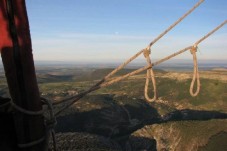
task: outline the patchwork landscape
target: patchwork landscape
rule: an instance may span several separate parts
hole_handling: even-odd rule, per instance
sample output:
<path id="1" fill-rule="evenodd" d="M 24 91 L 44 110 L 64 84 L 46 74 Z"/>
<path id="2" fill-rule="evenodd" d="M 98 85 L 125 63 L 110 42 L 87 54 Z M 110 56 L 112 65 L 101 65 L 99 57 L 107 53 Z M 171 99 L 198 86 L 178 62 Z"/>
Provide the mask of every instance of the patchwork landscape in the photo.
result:
<path id="1" fill-rule="evenodd" d="M 192 72 L 191 68 L 180 67 L 172 68 L 162 66 L 154 69 L 157 84 L 158 98 L 155 102 L 149 103 L 144 99 L 144 94 L 145 72 L 131 77 L 120 82 L 91 93 L 78 101 L 59 116 L 57 118 L 58 123 L 56 127 L 56 133 L 64 133 L 74 132 L 83 133 L 89 133 L 105 137 L 119 145 L 122 150 L 144 150 L 177 151 L 186 150 L 211 151 L 215 150 L 222 151 L 227 150 L 227 69 L 221 66 L 213 67 L 213 66 L 200 69 L 201 85 L 201 91 L 197 97 L 191 97 L 189 93 L 189 89 L 192 76 Z M 113 69 L 113 67 L 95 67 L 91 66 L 81 67 L 75 67 L 63 65 L 40 65 L 36 67 L 37 78 L 41 96 L 56 102 L 60 100 L 83 92 L 96 83 Z M 0 95 L 4 97 L 8 97 L 9 93 L 3 70 L 1 70 L 0 81 Z M 134 70 L 135 66 L 121 70 L 116 76 L 122 75 Z M 54 107 L 57 112 L 63 105 L 59 105 Z M 151 98 L 153 94 L 152 88 L 149 89 Z M 120 150 L 116 148 L 112 150 Z"/>

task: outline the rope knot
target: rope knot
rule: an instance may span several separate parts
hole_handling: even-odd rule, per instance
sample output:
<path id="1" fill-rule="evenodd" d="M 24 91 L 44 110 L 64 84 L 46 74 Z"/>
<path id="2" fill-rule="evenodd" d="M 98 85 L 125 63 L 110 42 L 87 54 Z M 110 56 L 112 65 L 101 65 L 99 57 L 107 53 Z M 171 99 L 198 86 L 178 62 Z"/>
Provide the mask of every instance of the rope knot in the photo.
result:
<path id="1" fill-rule="evenodd" d="M 53 118 L 45 121 L 47 122 L 45 123 L 47 128 L 50 129 L 54 129 L 54 128 L 57 124 L 56 118 Z"/>
<path id="2" fill-rule="evenodd" d="M 151 52 L 149 47 L 148 47 L 143 50 L 143 54 L 145 58 L 149 57 L 149 56 Z"/>
<path id="3" fill-rule="evenodd" d="M 196 52 L 197 52 L 198 47 L 199 46 L 195 45 L 193 46 L 192 46 L 190 50 L 191 54 L 195 53 Z"/>

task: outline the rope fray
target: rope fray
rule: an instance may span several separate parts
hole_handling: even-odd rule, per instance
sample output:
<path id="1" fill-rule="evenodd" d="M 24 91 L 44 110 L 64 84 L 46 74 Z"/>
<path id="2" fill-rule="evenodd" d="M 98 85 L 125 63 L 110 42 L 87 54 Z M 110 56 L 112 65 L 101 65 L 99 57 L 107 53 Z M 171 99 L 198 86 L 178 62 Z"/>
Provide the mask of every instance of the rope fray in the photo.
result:
<path id="1" fill-rule="evenodd" d="M 156 100 L 157 98 L 157 94 L 156 83 L 154 73 L 152 68 L 153 67 L 147 69 L 146 77 L 146 80 L 144 90 L 144 94 L 145 98 L 148 102 L 152 102 Z M 150 55 L 151 51 L 150 50 L 150 46 L 148 46 L 148 47 L 144 49 L 143 53 L 145 58 L 146 58 L 147 62 L 148 65 L 151 66 L 152 66 L 151 59 L 150 60 Z M 152 99 L 150 98 L 148 94 L 149 82 L 149 78 L 151 79 L 153 87 L 153 91 L 154 95 Z"/>
<path id="2" fill-rule="evenodd" d="M 190 87 L 190 95 L 194 97 L 197 96 L 200 90 L 200 85 L 201 87 L 200 81 L 198 69 L 198 65 L 196 53 L 198 48 L 196 44 L 190 49 L 190 51 L 193 57 L 193 61 L 194 67 L 193 76 Z M 193 92 L 194 91 L 194 87 L 195 81 L 197 81 L 197 85 L 196 90 L 197 91 Z"/>

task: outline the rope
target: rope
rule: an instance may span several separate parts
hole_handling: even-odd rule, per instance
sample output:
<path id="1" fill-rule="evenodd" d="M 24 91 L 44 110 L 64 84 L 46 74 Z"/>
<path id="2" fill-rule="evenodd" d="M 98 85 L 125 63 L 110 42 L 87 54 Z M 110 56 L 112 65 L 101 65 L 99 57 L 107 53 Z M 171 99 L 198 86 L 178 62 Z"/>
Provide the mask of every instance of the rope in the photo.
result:
<path id="1" fill-rule="evenodd" d="M 28 143 L 18 144 L 18 147 L 22 148 L 26 148 L 31 147 L 35 145 L 39 144 L 45 140 L 45 136 L 37 140 L 35 140 L 33 141 Z"/>
<path id="2" fill-rule="evenodd" d="M 132 61 L 136 58 L 141 54 L 142 54 L 144 50 L 141 50 L 122 64 L 116 68 L 102 79 L 93 86 L 88 90 L 84 92 L 83 92 L 80 94 L 70 97 L 66 99 L 60 100 L 62 101 L 54 102 L 53 105 L 55 105 L 60 104 L 71 100 L 73 99 L 77 99 L 79 96 L 79 99 L 82 95 L 82 97 L 88 93 L 89 93 L 97 88 L 100 89 L 97 87 L 101 86 L 99 87 L 103 87 L 105 84 L 102 84 L 105 82 L 107 84 L 108 83 L 107 80 L 116 73 L 123 68 Z"/>
<path id="3" fill-rule="evenodd" d="M 41 98 L 42 102 L 44 102 L 44 104 L 48 106 L 49 116 L 49 118 L 45 117 L 45 125 L 47 133 L 51 132 L 51 134 L 53 141 L 54 151 L 58 150 L 57 149 L 56 144 L 55 133 L 54 128 L 57 123 L 56 118 L 53 111 L 53 106 L 51 101 L 44 98 Z M 42 115 L 44 115 L 44 110 L 36 111 L 32 111 L 22 108 L 14 103 L 11 98 L 11 101 L 9 101 L 1 105 L 0 107 L 5 107 L 7 105 L 11 105 L 13 108 L 22 113 L 33 116 Z M 26 143 L 20 143 L 19 142 L 18 147 L 22 148 L 26 148 L 31 147 L 35 145 L 39 144 L 45 140 L 46 140 L 46 136 L 47 135 L 43 136 L 43 137 L 33 141 Z"/>
<path id="4" fill-rule="evenodd" d="M 156 83 L 154 73 L 152 68 L 148 68 L 150 69 L 147 69 L 146 80 L 144 90 L 144 95 L 146 99 L 148 102 L 152 102 L 156 100 L 157 96 Z M 151 65 L 151 60 L 149 56 L 150 54 L 150 49 L 148 46 L 144 51 L 144 57 L 146 58 L 147 62 L 147 63 L 150 67 L 152 64 Z M 149 78 L 151 78 L 153 86 L 154 95 L 152 99 L 148 96 L 149 79 Z"/>
<path id="5" fill-rule="evenodd" d="M 223 26 L 227 23 L 227 20 L 226 20 L 214 29 L 199 40 L 192 46 L 194 47 L 191 47 L 190 51 L 193 57 L 193 62 L 194 66 L 193 73 L 194 71 L 192 81 L 191 83 L 189 93 L 190 91 L 190 95 L 194 97 L 197 96 L 200 90 L 200 85 L 201 87 L 199 76 L 198 70 L 197 55 L 196 57 L 197 47 L 198 49 L 197 45 L 207 38 L 212 34 Z M 193 92 L 195 81 L 197 82 L 197 87 L 195 92 Z"/>
<path id="6" fill-rule="evenodd" d="M 51 134 L 53 142 L 54 151 L 57 151 L 57 147 L 56 138 L 55 131 L 53 130 L 51 130 Z"/>
<path id="7" fill-rule="evenodd" d="M 54 127 L 55 127 L 57 123 L 56 118 L 53 111 L 53 105 L 51 101 L 47 99 L 43 98 L 40 99 L 43 101 L 46 105 L 47 103 L 49 113 L 49 117 L 50 115 L 49 119 L 46 119 L 45 123 L 47 131 L 47 133 L 50 131 L 52 137 L 53 143 L 54 151 L 57 151 L 57 147 L 55 133 Z"/>
<path id="8" fill-rule="evenodd" d="M 148 102 L 152 102 L 156 100 L 157 96 L 156 82 L 155 80 L 154 73 L 152 68 L 148 68 L 150 69 L 147 69 L 147 73 L 145 85 L 144 91 L 144 95 L 146 99 Z M 175 22 L 161 34 L 151 42 L 150 43 L 146 49 L 145 48 L 144 55 L 147 60 L 148 65 L 151 66 L 151 60 L 149 56 L 150 52 L 151 46 L 161 38 L 167 33 L 180 22 L 186 17 L 194 10 L 203 2 L 205 1 L 203 0 L 201 0 L 195 5 L 187 12 Z M 153 86 L 154 95 L 152 99 L 148 96 L 148 90 L 149 82 L 149 78 L 151 78 Z"/>
<path id="9" fill-rule="evenodd" d="M 190 50 L 193 56 L 194 68 L 194 72 L 192 80 L 190 87 L 190 94 L 193 96 L 199 95 L 198 94 L 200 90 L 200 83 L 198 70 L 197 57 L 196 58 L 197 45 L 200 43 L 220 28 L 225 24 L 227 23 L 227 21 L 225 21 L 220 25 L 213 30 L 198 41 L 192 46 L 187 47 L 154 63 L 151 63 L 151 60 L 149 56 L 150 54 L 150 49 L 152 44 L 153 44 L 183 19 L 184 18 L 180 19 L 174 24 L 151 43 L 148 46 L 148 47 L 140 51 L 133 56 L 115 69 L 101 80 L 93 86 L 87 90 L 79 94 L 52 104 L 52 102 L 46 99 L 42 99 L 48 106 L 50 118 L 46 119 L 45 123 L 47 130 L 51 132 L 51 134 L 53 141 L 54 150 L 57 150 L 56 143 L 54 128 L 56 124 L 56 118 L 54 118 L 67 108 L 73 104 L 81 98 L 87 94 L 91 92 L 107 86 L 120 81 L 128 77 L 139 73 L 145 70 L 147 70 L 145 86 L 144 90 L 144 94 L 147 101 L 152 102 L 157 98 L 156 82 L 155 80 L 154 73 L 152 67 L 172 58 L 188 50 Z M 139 55 L 143 53 L 148 65 L 136 70 L 122 76 L 111 79 L 109 78 L 112 76 L 117 72 L 123 68 L 129 63 L 139 56 Z M 37 111 L 30 111 L 22 108 L 18 106 L 12 101 L 10 101 L 10 104 L 17 110 L 25 114 L 30 115 L 43 115 L 44 111 L 43 110 Z M 41 138 L 28 143 L 22 144 L 18 144 L 19 147 L 24 148 L 33 146 L 40 143 L 45 140 L 45 136 Z M 64 107 L 54 114 L 53 110 L 53 105 L 62 104 L 60 103 L 69 102 L 67 101 L 71 101 Z M 154 97 L 151 99 L 148 95 L 149 77 L 152 81 L 154 94 Z M 193 92 L 194 85 L 195 83 L 195 79 L 197 79 L 197 87 L 196 92 Z M 8 103 L 5 103 L 0 106 L 1 107 L 8 105 Z M 203 0 L 198 4 L 196 5 L 198 5 L 203 2 Z"/>
<path id="10" fill-rule="evenodd" d="M 116 68 L 111 72 L 107 75 L 101 80 L 92 87 L 93 88 L 95 89 L 97 87 L 101 86 L 101 87 L 105 85 L 110 85 L 108 84 L 113 82 L 106 82 L 109 78 L 110 77 L 114 75 L 117 72 L 123 68 L 132 61 L 140 55 L 140 54 L 145 53 L 147 53 L 143 50 L 150 50 L 152 45 L 156 42 L 168 32 L 180 22 L 186 17 L 200 5 L 205 0 L 201 0 L 196 4 L 187 12 L 180 18 L 169 27 L 161 34 L 151 42 L 150 43 L 146 49 L 143 49 L 138 52 L 137 53 L 122 64 Z M 61 104 L 65 102 L 67 102 L 73 99 L 75 99 L 75 101 L 79 100 L 77 99 L 83 97 L 84 95 L 82 97 L 80 94 L 62 100 L 57 102 L 54 102 L 53 105 L 56 105 Z M 153 70 L 151 68 L 150 70 L 146 72 L 150 72 L 147 76 L 148 78 L 149 76 L 152 80 L 154 91 L 155 93 L 156 89 L 156 86 L 153 84 L 155 83 Z M 147 61 L 150 66 L 151 64 L 151 62 L 148 58 Z M 84 92 L 82 92 L 87 94 L 90 90 Z M 145 96 L 150 101 L 151 101 L 150 98 Z M 156 98 L 156 94 L 154 94 L 154 98 Z M 107 84 L 102 84 L 105 82 Z M 115 80 L 118 81 L 118 79 Z M 149 57 L 144 57 L 147 58 Z M 147 86 L 148 88 L 148 83 Z M 147 77 L 146 79 L 148 79 Z M 149 84 L 149 81 L 148 82 Z M 146 91 L 146 88 L 145 89 Z"/>
<path id="11" fill-rule="evenodd" d="M 24 77 L 23 76 L 23 67 L 21 63 L 19 40 L 18 39 L 17 30 L 15 20 L 14 22 L 15 16 L 13 6 L 13 0 L 6 0 L 6 8 L 7 8 L 6 12 L 8 19 L 10 35 L 12 40 L 13 46 L 13 63 L 15 64 L 16 68 L 16 76 L 18 80 L 17 80 L 21 96 L 21 100 L 26 100 L 25 96 L 27 96 L 26 94 L 24 81 L 25 81 Z M 25 114 L 34 116 L 39 115 L 43 115 L 43 110 L 37 111 L 30 111 L 23 108 L 22 108 L 14 103 L 12 99 L 11 99 L 10 103 L 12 107 L 18 111 Z M 19 142 L 18 147 L 23 148 L 25 148 L 33 146 L 38 144 L 44 141 L 45 140 L 45 136 L 43 136 L 43 137 L 33 141 L 26 143 L 20 143 Z"/>
<path id="12" fill-rule="evenodd" d="M 10 105 L 15 109 L 20 112 L 25 114 L 34 116 L 39 115 L 43 115 L 44 111 L 43 110 L 37 111 L 30 111 L 22 108 L 15 104 L 12 100 L 8 99 L 10 101 L 8 101 L 0 106 L 0 107 L 4 107 L 8 105 Z M 31 147 L 35 145 L 39 144 L 45 140 L 46 138 L 44 135 L 42 138 L 26 143 L 21 143 L 17 144 L 18 146 L 18 147 L 22 148 L 26 148 Z M 51 118 L 49 119 L 51 120 L 46 121 L 46 125 L 49 125 L 45 127 L 47 127 L 53 129 L 56 122 L 52 124 L 51 122 L 48 122 L 53 119 L 55 119 L 53 112 L 53 108 L 48 108 L 50 109 L 49 111 L 53 113 L 51 114 L 50 112 Z M 52 106 L 50 102 L 45 103 L 49 106 L 51 105 Z M 54 138 L 52 139 L 54 140 Z M 54 142 L 56 141 L 52 141 Z M 53 138 L 53 135 L 52 136 Z"/>
<path id="13" fill-rule="evenodd" d="M 21 112 L 22 113 L 29 115 L 43 115 L 44 111 L 43 113 L 43 110 L 37 111 L 30 111 L 20 107 L 21 106 L 16 105 L 11 99 L 10 103 L 13 108 Z"/>
<path id="14" fill-rule="evenodd" d="M 80 94 L 63 100 L 53 104 L 59 104 L 64 102 L 68 102 L 69 100 L 74 99 L 74 100 L 67 105 L 62 109 L 55 114 L 53 112 L 53 108 L 52 104 L 49 100 L 45 99 L 42 99 L 48 106 L 50 118 L 46 120 L 45 124 L 48 131 L 49 131 L 50 129 L 54 144 L 54 150 L 56 150 L 56 144 L 55 133 L 53 129 L 56 124 L 56 120 L 55 115 L 57 115 L 65 109 L 72 105 L 75 102 L 87 94 L 91 92 L 101 88 L 117 82 L 130 76 L 138 73 L 144 71 L 142 70 L 147 70 L 146 79 L 144 90 L 144 94 L 147 101 L 152 102 L 157 98 L 156 82 L 155 80 L 154 73 L 152 67 L 155 65 L 151 63 L 151 60 L 149 56 L 150 54 L 150 50 L 152 45 L 156 42 L 168 32 L 188 15 L 204 1 L 205 0 L 200 0 L 197 4 L 179 19 L 166 30 L 150 43 L 147 48 L 144 49 L 140 51 L 110 73 L 102 79 L 102 80 L 86 91 Z M 139 56 L 139 55 L 143 53 L 148 65 L 144 67 L 127 74 L 109 81 L 110 77 L 123 68 L 129 63 Z M 23 77 L 21 77 L 21 73 L 19 71 L 23 70 L 22 69 L 21 64 L 20 65 L 18 59 L 20 54 L 19 53 L 18 41 L 17 37 L 15 30 L 11 30 L 11 34 L 14 44 L 14 59 L 18 69 L 22 70 L 17 70 L 17 75 L 22 82 L 24 81 Z M 194 61 L 194 74 L 192 82 L 190 89 L 190 94 L 191 93 L 194 85 L 195 79 L 196 77 L 197 79 L 197 91 L 194 93 L 197 95 L 199 91 L 198 86 L 200 86 L 200 83 L 198 81 L 199 78 L 198 73 L 198 69 L 196 56 L 195 52 L 197 51 L 192 51 L 192 53 Z M 23 108 L 17 105 L 11 100 L 10 103 L 13 108 L 20 112 L 25 114 L 34 116 L 39 115 L 43 115 L 44 111 L 43 110 L 37 111 L 30 111 Z M 45 140 L 45 136 L 41 138 L 28 143 L 18 144 L 19 147 L 22 148 L 30 147 L 40 143 Z M 153 86 L 154 96 L 152 99 L 148 96 L 149 78 L 151 79 Z M 8 12 L 7 12 L 10 18 L 11 17 L 10 21 L 14 21 L 12 18 L 12 10 L 11 5 L 8 5 Z M 14 22 L 13 22 L 9 25 L 12 25 L 10 29 L 15 29 Z M 7 103 L 0 106 L 1 107 L 8 105 L 8 103 Z M 6 1 L 10 4 L 11 4 L 11 0 Z M 22 88 L 21 90 L 24 89 L 22 83 Z"/>
<path id="15" fill-rule="evenodd" d="M 107 86 L 117 82 L 130 76 L 138 73 L 142 71 L 140 71 L 135 70 L 135 71 L 119 77 L 109 80 L 111 76 L 112 76 L 117 72 L 120 70 L 137 57 L 143 52 L 145 57 L 147 60 L 148 66 L 151 66 L 151 61 L 149 57 L 150 53 L 150 51 L 148 47 L 147 47 L 136 54 L 129 59 L 121 65 L 119 66 L 111 72 L 101 80 L 89 89 L 88 90 L 81 93 L 72 97 L 65 99 L 55 103 L 53 103 L 54 105 L 61 104 L 64 102 L 70 101 L 71 99 L 75 99 L 74 100 L 55 113 L 55 116 L 59 115 L 59 114 L 77 101 L 84 96 L 91 92 Z M 146 100 L 150 102 L 153 102 L 156 98 L 156 84 L 153 71 L 151 68 L 147 68 L 147 73 L 145 86 L 144 91 Z M 153 84 L 154 92 L 154 96 L 151 100 L 148 94 L 149 78 L 151 78 Z"/>
<path id="16" fill-rule="evenodd" d="M 223 22 L 218 26 L 211 31 L 199 40 L 194 44 L 194 45 L 198 46 L 197 45 L 207 38 L 219 29 L 224 26 L 227 22 L 227 20 L 226 20 Z"/>
<path id="17" fill-rule="evenodd" d="M 121 69 L 138 56 L 142 53 L 144 53 L 145 58 L 149 58 L 146 56 L 149 56 L 150 53 L 149 46 L 136 54 L 124 63 L 115 69 L 101 80 L 93 86 L 87 90 L 79 94 L 74 96 L 60 101 L 52 104 L 56 105 L 59 104 L 66 102 L 70 102 L 67 104 L 61 109 L 57 112 L 56 111 L 55 116 L 57 116 L 63 111 L 73 104 L 81 98 L 87 94 L 94 91 L 120 81 L 129 77 L 130 76 L 137 74 L 143 71 L 148 70 L 157 65 L 170 59 L 187 51 L 192 49 L 208 37 L 227 23 L 227 21 L 224 21 L 224 22 L 210 32 L 202 38 L 197 41 L 193 46 L 189 46 L 184 48 L 179 51 L 168 56 L 155 62 L 150 64 L 150 60 L 149 59 L 147 60 L 148 64 L 148 65 L 133 71 L 129 73 L 119 77 L 117 77 L 108 81 L 109 77 L 116 73 L 117 71 Z M 196 79 L 199 80 L 198 70 L 197 59 L 195 53 L 193 50 L 194 53 L 192 54 L 195 61 L 194 62 L 194 71 L 195 78 L 192 79 L 198 78 Z M 154 74 L 150 73 L 153 71 L 151 70 L 150 70 L 149 75 L 147 73 L 147 77 L 153 78 L 152 83 L 153 81 L 154 94 L 154 98 L 158 96 L 156 96 L 156 89 L 154 77 Z M 197 91 L 199 91 L 200 87 L 200 81 L 198 82 L 197 80 Z M 192 86 L 190 87 L 194 87 L 194 80 L 192 80 Z M 147 81 L 144 85 L 148 87 Z M 149 98 L 148 95 L 146 99 Z M 196 96 L 197 95 L 196 93 L 198 92 L 195 92 Z"/>
<path id="18" fill-rule="evenodd" d="M 51 101 L 43 98 L 41 98 L 43 103 L 48 106 L 49 115 L 49 119 L 45 118 L 45 123 L 47 134 L 50 130 L 52 136 L 54 149 L 55 151 L 57 150 L 56 146 L 56 142 L 54 128 L 57 122 L 53 112 L 53 107 Z M 0 108 L 5 106 L 10 105 L 15 109 L 20 112 L 25 114 L 35 116 L 39 115 L 43 115 L 44 114 L 44 110 L 37 111 L 33 111 L 27 110 L 15 104 L 12 100 L 7 98 L 8 100 L 8 101 L 0 106 Z M 43 136 L 42 138 L 26 143 L 20 143 L 19 142 L 18 147 L 22 148 L 26 148 L 31 147 L 35 145 L 39 144 L 45 140 L 46 138 L 46 136 Z"/>
<path id="19" fill-rule="evenodd" d="M 200 90 L 200 82 L 198 70 L 198 66 L 196 54 L 197 50 L 197 48 L 198 48 L 195 44 L 191 49 L 190 51 L 193 56 L 194 70 L 193 76 L 190 87 L 190 93 L 192 97 L 193 95 L 193 97 L 197 96 Z M 197 78 L 197 87 L 196 92 L 193 92 L 195 81 Z"/>
<path id="20" fill-rule="evenodd" d="M 29 115 L 35 116 L 39 115 L 43 115 L 44 111 L 43 110 L 37 111 L 30 111 L 20 107 L 21 106 L 16 105 L 12 100 L 12 98 L 10 102 L 10 103 L 13 108 L 22 113 Z M 22 148 L 26 148 L 31 147 L 35 145 L 39 144 L 44 141 L 46 137 L 44 135 L 42 138 L 26 143 L 20 143 L 19 142 L 18 147 Z"/>
<path id="21" fill-rule="evenodd" d="M 149 48 L 151 48 L 152 45 L 156 42 L 168 32 L 180 22 L 186 17 L 193 11 L 202 3 L 205 1 L 203 0 L 201 0 L 196 4 L 187 12 L 180 18 L 167 29 L 155 39 L 149 44 Z"/>

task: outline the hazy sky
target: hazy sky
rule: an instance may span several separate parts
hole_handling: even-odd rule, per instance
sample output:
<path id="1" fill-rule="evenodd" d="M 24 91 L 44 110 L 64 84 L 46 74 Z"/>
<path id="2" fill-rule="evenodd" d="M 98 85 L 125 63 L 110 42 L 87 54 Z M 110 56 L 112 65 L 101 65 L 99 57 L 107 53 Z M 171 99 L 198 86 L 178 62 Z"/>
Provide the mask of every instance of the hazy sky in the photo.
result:
<path id="1" fill-rule="evenodd" d="M 35 60 L 79 61 L 106 61 L 110 62 L 125 60 L 140 50 L 146 47 L 151 41 L 199 1 L 197 0 L 107 0 L 26 0 L 33 45 L 33 51 Z M 152 47 L 152 58 L 159 59 L 176 51 L 192 44 L 215 27 L 227 19 L 227 0 L 207 0 L 163 38 Z M 226 25 L 205 41 L 199 45 L 198 59 L 227 59 L 227 25 Z M 192 57 L 189 52 L 176 58 L 178 59 L 191 59 Z"/>

